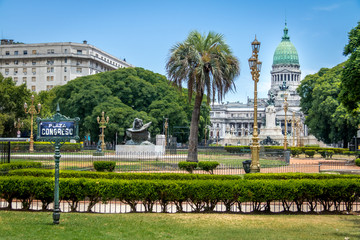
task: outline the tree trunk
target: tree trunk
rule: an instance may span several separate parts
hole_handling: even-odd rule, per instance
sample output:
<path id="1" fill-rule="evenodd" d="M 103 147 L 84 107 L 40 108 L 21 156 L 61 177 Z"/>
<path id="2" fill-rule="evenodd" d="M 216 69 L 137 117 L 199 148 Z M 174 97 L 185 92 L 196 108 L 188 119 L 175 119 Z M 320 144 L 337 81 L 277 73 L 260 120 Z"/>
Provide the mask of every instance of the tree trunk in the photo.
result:
<path id="1" fill-rule="evenodd" d="M 199 123 L 200 113 L 200 109 L 203 97 L 203 91 L 200 91 L 202 92 L 196 94 L 194 108 L 192 113 L 192 117 L 190 129 L 189 144 L 187 161 L 192 162 L 198 162 L 197 155 L 198 139 Z"/>

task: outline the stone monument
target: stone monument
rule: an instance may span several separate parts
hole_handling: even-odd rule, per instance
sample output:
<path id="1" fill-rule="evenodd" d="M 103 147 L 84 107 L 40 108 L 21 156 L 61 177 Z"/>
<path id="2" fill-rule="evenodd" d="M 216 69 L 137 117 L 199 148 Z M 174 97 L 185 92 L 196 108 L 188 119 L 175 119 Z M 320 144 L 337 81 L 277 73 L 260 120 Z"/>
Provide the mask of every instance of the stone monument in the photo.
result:
<path id="1" fill-rule="evenodd" d="M 276 125 L 275 119 L 276 117 L 276 111 L 274 105 L 271 104 L 273 100 L 271 97 L 269 101 L 270 105 L 266 107 L 266 124 L 264 128 L 263 126 L 260 130 L 259 138 L 263 140 L 265 139 L 269 139 L 269 138 L 279 143 L 283 141 L 284 136 L 283 136 L 281 127 Z"/>
<path id="2" fill-rule="evenodd" d="M 155 145 L 149 142 L 150 134 L 147 129 L 151 126 L 151 122 L 144 124 L 141 119 L 135 118 L 133 122 L 132 128 L 127 128 L 126 133 L 127 137 L 130 137 L 130 140 L 126 141 L 125 145 L 116 145 L 116 153 L 120 155 L 125 155 L 129 158 L 134 157 L 156 157 L 161 156 L 165 154 L 165 145 L 161 144 L 162 145 Z"/>

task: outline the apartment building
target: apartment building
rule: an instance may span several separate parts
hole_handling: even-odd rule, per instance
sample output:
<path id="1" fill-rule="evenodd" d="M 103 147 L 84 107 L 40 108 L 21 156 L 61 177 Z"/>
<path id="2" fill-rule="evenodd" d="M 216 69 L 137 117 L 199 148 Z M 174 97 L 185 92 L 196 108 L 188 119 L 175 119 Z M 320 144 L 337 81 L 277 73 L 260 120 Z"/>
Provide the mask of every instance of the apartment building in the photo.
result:
<path id="1" fill-rule="evenodd" d="M 85 42 L 81 43 L 64 42 L 56 43 L 47 43 L 29 44 L 17 43 L 12 40 L 2 39 L 0 46 L 0 73 L 5 77 L 11 77 L 15 81 L 16 85 L 26 84 L 28 89 L 34 92 L 39 92 L 45 90 L 49 90 L 55 86 L 65 84 L 69 81 L 78 77 L 90 75 L 102 72 L 114 70 L 119 68 L 134 67 L 132 64 L 127 63 L 125 59 L 121 60 L 102 50 Z"/>

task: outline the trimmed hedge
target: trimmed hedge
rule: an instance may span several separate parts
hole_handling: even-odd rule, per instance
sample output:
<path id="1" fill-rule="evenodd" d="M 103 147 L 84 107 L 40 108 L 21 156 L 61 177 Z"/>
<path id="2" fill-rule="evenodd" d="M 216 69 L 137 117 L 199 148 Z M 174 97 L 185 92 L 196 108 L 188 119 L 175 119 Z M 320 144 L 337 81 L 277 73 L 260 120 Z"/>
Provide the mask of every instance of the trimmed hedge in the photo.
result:
<path id="1" fill-rule="evenodd" d="M 332 174 L 312 173 L 258 173 L 254 174 L 248 174 L 244 175 L 244 179 L 249 180 L 273 179 L 281 180 L 300 179 L 345 179 L 343 178 L 350 179 L 359 179 L 360 181 L 360 175 Z"/>
<path id="2" fill-rule="evenodd" d="M 142 204 L 147 212 L 152 212 L 155 203 L 159 202 L 164 213 L 169 203 L 175 203 L 178 212 L 182 211 L 182 203 L 188 203 L 194 212 L 213 211 L 218 202 L 224 204 L 227 211 L 231 211 L 232 207 L 236 205 L 240 212 L 243 203 L 251 202 L 255 211 L 270 211 L 271 201 L 280 201 L 285 211 L 290 211 L 290 206 L 295 206 L 297 211 L 302 212 L 304 205 L 308 206 L 311 212 L 315 211 L 317 204 L 321 205 L 325 211 L 329 211 L 331 206 L 336 211 L 342 211 L 339 204 L 345 203 L 346 211 L 351 211 L 354 203 L 359 198 L 360 188 L 360 181 L 356 179 L 332 179 L 326 180 L 306 179 L 282 181 L 276 180 L 267 180 L 219 181 L 215 180 L 201 181 L 197 180 L 189 181 L 162 180 L 132 180 L 86 179 L 60 178 L 60 199 L 67 201 L 72 211 L 77 211 L 80 201 L 87 199 L 91 202 L 87 210 L 91 211 L 96 202 L 104 202 L 116 199 L 129 205 L 132 211 L 136 213 L 137 205 Z M 10 209 L 13 199 L 19 199 L 23 204 L 23 209 L 28 209 L 32 201 L 36 199 L 46 203 L 53 192 L 53 178 L 43 178 L 12 176 L 0 177 L 0 196 L 8 202 Z"/>
<path id="3" fill-rule="evenodd" d="M 197 168 L 198 164 L 197 162 L 192 162 L 182 161 L 178 163 L 178 167 L 182 170 L 184 170 L 190 173 L 190 174 L 194 172 L 192 171 Z"/>
<path id="4" fill-rule="evenodd" d="M 218 166 L 219 166 L 219 163 L 215 161 L 201 161 L 198 163 L 198 167 L 203 170 L 209 172 L 211 174 L 213 174 L 213 170 Z"/>
<path id="5" fill-rule="evenodd" d="M 314 150 L 305 150 L 305 155 L 310 158 L 314 156 L 316 151 Z"/>
<path id="6" fill-rule="evenodd" d="M 54 146 L 48 142 L 34 142 L 34 151 L 37 152 L 54 152 Z M 10 142 L 11 150 L 17 152 L 17 151 L 21 152 L 30 150 L 29 149 L 29 142 Z M 81 150 L 81 144 L 79 143 L 75 143 L 65 142 L 65 144 L 61 146 L 61 151 L 64 152 L 76 152 Z M 4 142 L 0 142 L 1 143 L 6 143 Z"/>
<path id="7" fill-rule="evenodd" d="M 355 164 L 358 166 L 360 166 L 360 158 L 358 158 L 355 160 Z"/>
<path id="8" fill-rule="evenodd" d="M 8 163 L 0 164 L 0 172 L 13 170 L 17 169 L 32 168 L 40 168 L 42 167 L 42 163 L 38 162 L 15 162 L 13 163 Z"/>
<path id="9" fill-rule="evenodd" d="M 108 172 L 113 172 L 115 170 L 116 162 L 114 161 L 95 161 L 94 160 L 93 165 L 96 171 L 101 172 L 107 171 Z"/>
<path id="10" fill-rule="evenodd" d="M 241 180 L 243 177 L 239 175 L 217 175 L 195 174 L 171 173 L 124 173 L 102 172 L 79 171 L 67 170 L 60 170 L 60 178 L 81 178 L 104 179 L 114 179 L 133 180 L 137 179 L 142 180 Z M 54 170 L 42 169 L 20 169 L 18 170 L 9 171 L 8 175 L 13 176 L 23 176 L 46 177 L 54 177 Z"/>

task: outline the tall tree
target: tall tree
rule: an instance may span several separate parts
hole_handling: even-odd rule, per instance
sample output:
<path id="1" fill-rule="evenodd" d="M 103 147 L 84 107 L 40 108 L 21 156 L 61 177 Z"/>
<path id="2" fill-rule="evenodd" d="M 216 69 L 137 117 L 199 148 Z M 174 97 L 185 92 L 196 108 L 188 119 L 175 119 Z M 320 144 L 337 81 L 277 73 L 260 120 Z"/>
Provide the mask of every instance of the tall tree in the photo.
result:
<path id="1" fill-rule="evenodd" d="M 356 133 L 358 121 L 355 117 L 348 113 L 346 111 L 344 107 L 339 100 L 340 84 L 340 80 L 343 69 L 344 63 L 338 65 L 331 69 L 323 68 L 316 74 L 306 76 L 299 86 L 298 91 L 301 97 L 300 104 L 302 111 L 306 114 L 306 118 L 305 122 L 309 128 L 309 132 L 315 136 L 318 139 L 328 144 L 342 141 L 345 148 L 349 140 Z"/>
<path id="2" fill-rule="evenodd" d="M 25 84 L 19 85 L 21 86 L 16 86 L 15 82 L 10 78 L 5 78 L 0 74 L 0 136 L 7 137 L 12 137 L 16 136 L 16 132 L 14 126 L 14 122 L 17 118 L 21 118 L 21 121 L 24 121 L 24 128 L 31 125 L 28 122 L 24 120 L 26 116 L 23 106 L 25 101 L 29 102 L 31 94 L 29 90 L 27 89 Z"/>
<path id="3" fill-rule="evenodd" d="M 357 26 L 349 32 L 349 43 L 345 46 L 343 54 L 346 56 L 350 56 L 344 67 L 341 79 L 341 83 L 340 88 L 341 89 L 340 98 L 345 107 L 350 111 L 358 115 L 360 112 L 360 21 Z"/>
<path id="4" fill-rule="evenodd" d="M 197 151 L 200 113 L 201 105 L 205 91 L 207 95 L 207 103 L 217 95 L 219 101 L 223 98 L 224 94 L 235 88 L 234 81 L 235 77 L 238 76 L 240 71 L 238 59 L 232 53 L 228 45 L 225 43 L 223 35 L 212 32 L 203 35 L 196 31 L 192 31 L 184 42 L 176 44 L 170 51 L 170 56 L 166 65 L 166 68 L 169 79 L 177 86 L 181 88 L 183 83 L 187 83 L 189 101 L 191 101 L 193 93 L 195 95 L 194 106 L 192 114 L 190 130 L 188 156 L 188 161 L 192 161 L 197 162 Z"/>

